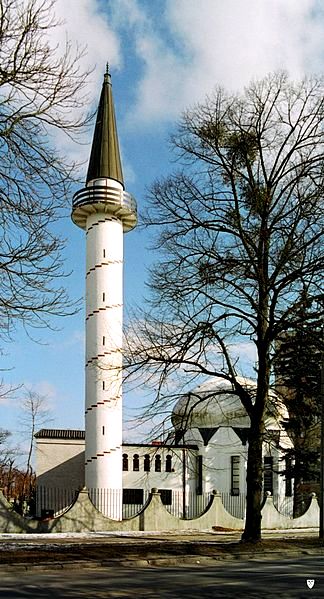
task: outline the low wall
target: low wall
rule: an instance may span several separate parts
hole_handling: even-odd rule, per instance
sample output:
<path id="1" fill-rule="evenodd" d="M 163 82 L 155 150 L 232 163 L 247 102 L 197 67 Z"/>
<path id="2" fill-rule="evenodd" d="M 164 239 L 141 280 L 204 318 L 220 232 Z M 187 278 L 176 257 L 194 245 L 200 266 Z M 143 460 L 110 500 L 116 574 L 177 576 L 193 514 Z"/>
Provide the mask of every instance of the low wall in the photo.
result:
<path id="1" fill-rule="evenodd" d="M 35 520 L 23 518 L 23 517 L 13 510 L 11 505 L 6 499 L 0 489 L 0 533 L 30 533 L 41 532 L 38 527 L 41 523 Z"/>
<path id="2" fill-rule="evenodd" d="M 295 518 L 286 517 L 279 512 L 275 507 L 273 503 L 273 499 L 271 496 L 267 496 L 266 500 L 262 509 L 262 529 L 287 529 L 310 528 L 315 528 L 319 526 L 319 522 L 320 512 L 315 493 L 311 493 L 311 501 L 307 511 L 302 516 Z"/>
<path id="3" fill-rule="evenodd" d="M 243 530 L 245 520 L 236 518 L 227 512 L 223 505 L 220 494 L 214 491 L 209 504 L 204 512 L 200 517 L 190 520 L 186 520 L 178 518 L 169 513 L 161 502 L 160 494 L 156 489 L 152 489 L 149 500 L 140 513 L 134 517 L 123 521 L 115 521 L 105 517 L 94 506 L 88 496 L 87 490 L 83 489 L 71 507 L 59 517 L 46 521 L 40 521 L 24 518 L 15 513 L 0 491 L 0 533 L 58 533 L 120 531 L 170 531 L 226 529 Z M 277 511 L 273 504 L 273 498 L 268 495 L 262 510 L 262 529 L 281 529 L 316 528 L 319 524 L 319 507 L 314 493 L 309 508 L 303 516 L 295 519 L 284 516 Z"/>

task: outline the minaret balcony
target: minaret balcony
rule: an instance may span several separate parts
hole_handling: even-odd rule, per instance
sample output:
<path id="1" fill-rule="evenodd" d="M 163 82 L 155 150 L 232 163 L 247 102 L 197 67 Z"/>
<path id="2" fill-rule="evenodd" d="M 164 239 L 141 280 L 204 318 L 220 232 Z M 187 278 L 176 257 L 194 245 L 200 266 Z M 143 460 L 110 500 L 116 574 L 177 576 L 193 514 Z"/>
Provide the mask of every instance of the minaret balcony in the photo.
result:
<path id="1" fill-rule="evenodd" d="M 121 221 L 123 225 L 124 233 L 134 228 L 137 223 L 137 207 L 136 202 L 132 195 L 118 188 L 107 185 L 96 185 L 86 187 L 76 192 L 73 198 L 72 211 L 72 220 L 78 226 L 84 229 L 86 228 L 86 222 L 89 215 L 97 212 L 109 215 Z"/>

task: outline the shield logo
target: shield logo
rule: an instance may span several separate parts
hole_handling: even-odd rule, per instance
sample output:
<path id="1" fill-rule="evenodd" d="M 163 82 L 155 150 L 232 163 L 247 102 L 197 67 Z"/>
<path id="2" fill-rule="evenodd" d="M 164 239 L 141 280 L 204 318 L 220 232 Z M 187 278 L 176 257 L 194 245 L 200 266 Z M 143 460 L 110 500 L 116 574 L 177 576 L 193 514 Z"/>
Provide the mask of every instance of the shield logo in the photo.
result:
<path id="1" fill-rule="evenodd" d="M 307 579 L 307 585 L 309 589 L 312 589 L 314 585 L 315 581 L 314 579 Z"/>

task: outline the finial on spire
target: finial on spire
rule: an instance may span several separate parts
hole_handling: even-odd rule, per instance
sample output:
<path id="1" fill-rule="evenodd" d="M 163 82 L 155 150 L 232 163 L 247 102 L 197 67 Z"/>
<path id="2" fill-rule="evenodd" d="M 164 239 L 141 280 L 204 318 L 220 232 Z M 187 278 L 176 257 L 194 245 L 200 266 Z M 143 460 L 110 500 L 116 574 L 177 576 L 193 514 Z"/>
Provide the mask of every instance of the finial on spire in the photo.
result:
<path id="1" fill-rule="evenodd" d="M 119 182 L 124 187 L 117 132 L 111 81 L 108 62 L 107 63 L 98 107 L 97 116 L 87 175 L 86 184 L 95 179 L 106 178 L 112 179 Z"/>
<path id="2" fill-rule="evenodd" d="M 104 81 L 107 83 L 109 80 L 110 75 L 109 68 L 109 64 L 107 60 L 106 67 L 106 71 L 104 77 Z"/>

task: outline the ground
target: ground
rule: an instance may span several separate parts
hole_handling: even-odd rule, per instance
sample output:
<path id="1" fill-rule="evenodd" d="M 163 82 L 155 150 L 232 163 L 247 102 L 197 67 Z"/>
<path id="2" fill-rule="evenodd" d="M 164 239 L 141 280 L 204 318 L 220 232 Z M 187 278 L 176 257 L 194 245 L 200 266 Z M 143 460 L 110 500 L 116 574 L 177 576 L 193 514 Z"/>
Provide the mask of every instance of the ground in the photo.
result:
<path id="1" fill-rule="evenodd" d="M 264 534 L 263 540 L 258 543 L 240 543 L 240 533 L 228 531 L 219 531 L 196 533 L 192 531 L 184 533 L 87 533 L 76 535 L 0 535 L 0 557 L 1 567 L 28 569 L 34 566 L 47 568 L 56 567 L 68 567 L 75 563 L 85 566 L 107 566 L 112 565 L 143 566 L 158 565 L 162 566 L 195 563 L 203 564 L 224 559 L 246 559 L 301 556 L 306 555 L 324 555 L 324 541 L 319 539 L 317 531 L 273 531 Z"/>

